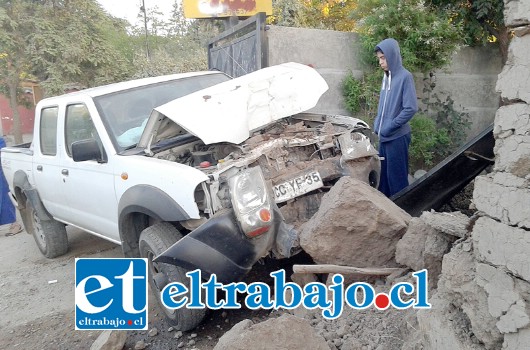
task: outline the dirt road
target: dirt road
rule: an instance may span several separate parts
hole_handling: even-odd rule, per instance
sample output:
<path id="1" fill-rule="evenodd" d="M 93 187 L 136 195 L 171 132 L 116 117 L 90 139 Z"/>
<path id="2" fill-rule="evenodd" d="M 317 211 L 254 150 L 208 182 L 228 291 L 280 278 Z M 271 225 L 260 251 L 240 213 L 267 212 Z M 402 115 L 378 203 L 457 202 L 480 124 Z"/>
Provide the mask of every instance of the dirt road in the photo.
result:
<path id="1" fill-rule="evenodd" d="M 100 332 L 90 331 L 74 331 L 74 265 L 76 257 L 120 257 L 122 253 L 119 246 L 76 229 L 68 228 L 70 249 L 66 255 L 55 259 L 47 259 L 39 251 L 32 236 L 24 231 L 13 236 L 0 235 L 0 349 L 22 349 L 61 348 L 66 349 L 89 348 Z"/>
<path id="2" fill-rule="evenodd" d="M 13 236 L 0 236 L 0 349 L 21 349 L 25 350 L 42 349 L 89 349 L 93 342 L 99 336 L 100 331 L 75 331 L 74 269 L 75 257 L 94 258 L 119 258 L 123 256 L 119 246 L 74 228 L 68 227 L 69 250 L 66 255 L 53 259 L 47 259 L 39 251 L 32 236 L 24 231 Z M 137 342 L 142 341 L 152 350 L 176 349 L 180 345 L 179 349 L 212 349 L 221 335 L 242 319 L 249 318 L 259 322 L 269 317 L 269 311 L 231 310 L 211 312 L 199 327 L 178 337 L 178 333 L 169 326 L 160 314 L 154 298 L 149 295 L 149 331 L 129 331 L 124 349 L 134 349 Z M 280 267 L 290 269 L 273 262 L 266 265 L 257 265 L 248 278 L 266 282 L 268 272 Z"/>

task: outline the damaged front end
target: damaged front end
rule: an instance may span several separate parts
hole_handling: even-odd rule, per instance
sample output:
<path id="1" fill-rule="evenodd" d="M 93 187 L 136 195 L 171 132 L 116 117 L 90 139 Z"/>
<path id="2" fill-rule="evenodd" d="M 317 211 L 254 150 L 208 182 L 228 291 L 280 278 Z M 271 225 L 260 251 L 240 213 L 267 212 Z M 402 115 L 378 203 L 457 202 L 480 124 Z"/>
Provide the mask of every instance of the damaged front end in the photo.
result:
<path id="1" fill-rule="evenodd" d="M 197 187 L 195 196 L 202 218 L 180 223 L 191 232 L 158 257 L 157 261 L 169 263 L 192 269 L 200 268 L 206 277 L 214 273 L 220 281 L 229 282 L 240 280 L 252 267 L 257 260 L 268 255 L 278 258 L 290 257 L 300 251 L 299 240 L 300 227 L 318 211 L 322 197 L 341 176 L 351 176 L 377 187 L 379 179 L 380 165 L 378 155 L 371 142 L 371 131 L 364 121 L 349 117 L 305 113 L 295 115 L 277 122 L 262 130 L 240 145 L 222 144 L 205 145 L 199 141 L 188 145 L 191 149 L 175 148 L 159 153 L 156 157 L 169 160 L 180 160 L 203 171 L 210 180 Z"/>
<path id="2" fill-rule="evenodd" d="M 290 257 L 300 251 L 299 242 L 299 227 L 317 212 L 322 197 L 341 176 L 352 176 L 377 187 L 380 169 L 379 159 L 371 141 L 372 134 L 367 124 L 355 118 L 302 112 L 314 107 L 327 88 L 326 81 L 312 68 L 293 62 L 263 69 L 191 94 L 155 108 L 138 145 L 150 156 L 191 166 L 203 172 L 209 179 L 195 188 L 195 199 L 200 217 L 177 223 L 189 233 L 155 260 L 194 269 L 201 269 L 205 276 L 215 273 L 220 281 L 229 282 L 241 279 L 252 267 L 257 260 L 268 255 L 278 258 Z"/>

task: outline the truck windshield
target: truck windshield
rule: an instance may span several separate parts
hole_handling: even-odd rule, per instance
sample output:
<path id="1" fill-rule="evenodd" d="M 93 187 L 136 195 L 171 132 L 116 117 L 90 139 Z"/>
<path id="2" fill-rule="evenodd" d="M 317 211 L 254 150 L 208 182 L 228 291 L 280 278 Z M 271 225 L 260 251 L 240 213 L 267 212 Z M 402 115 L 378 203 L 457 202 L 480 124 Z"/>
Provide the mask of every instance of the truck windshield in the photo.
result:
<path id="1" fill-rule="evenodd" d="M 127 149 L 133 147 L 137 144 L 144 130 L 148 119 L 153 109 L 168 102 L 189 94 L 226 81 L 231 78 L 221 73 L 218 73 L 177 79 L 155 84 L 147 85 L 100 96 L 93 98 L 96 106 L 106 127 L 114 145 L 119 153 Z"/>

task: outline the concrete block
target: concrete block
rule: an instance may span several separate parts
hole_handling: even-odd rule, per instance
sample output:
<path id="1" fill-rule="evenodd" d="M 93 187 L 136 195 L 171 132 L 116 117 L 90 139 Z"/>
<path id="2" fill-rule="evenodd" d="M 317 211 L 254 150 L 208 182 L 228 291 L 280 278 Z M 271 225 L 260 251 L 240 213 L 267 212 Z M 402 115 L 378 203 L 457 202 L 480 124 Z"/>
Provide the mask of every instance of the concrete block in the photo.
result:
<path id="1" fill-rule="evenodd" d="M 530 65 L 527 64 L 528 57 L 530 57 L 530 34 L 522 37 L 514 37 L 511 42 L 509 47 L 508 60 L 499 76 L 496 86 L 496 90 L 500 92 L 502 97 L 509 100 L 521 100 L 527 103 L 530 103 Z"/>
<path id="2" fill-rule="evenodd" d="M 435 73 L 438 75 L 438 72 L 444 72 L 449 74 L 453 74 L 457 76 L 462 75 L 494 75 L 498 75 L 502 69 L 503 63 L 496 44 L 488 44 L 478 47 L 461 47 L 454 55 L 449 66 Z"/>
<path id="3" fill-rule="evenodd" d="M 505 138 L 514 135 L 530 135 L 530 105 L 521 103 L 509 105 L 500 107 L 496 113 L 494 126 L 494 130 L 493 130 L 495 138 Z"/>
<path id="4" fill-rule="evenodd" d="M 499 320 L 492 316 L 488 309 L 488 295 L 484 288 L 479 285 L 476 280 L 476 261 L 473 252 L 464 251 L 464 244 L 456 244 L 449 253 L 444 256 L 442 271 L 438 285 L 438 289 L 432 299 L 433 310 L 443 311 L 445 317 L 454 327 L 461 337 L 467 337 L 470 330 L 479 341 L 483 343 L 486 349 L 498 349 L 502 341 L 502 335 L 495 325 Z M 432 334 L 435 338 L 442 335 Z M 437 327 L 431 331 L 437 333 Z M 453 349 L 453 347 L 447 347 L 444 349 Z M 436 300 L 436 296 L 440 296 L 439 300 Z M 437 304 L 440 300 L 443 304 Z"/>
<path id="5" fill-rule="evenodd" d="M 486 217 L 483 217 L 478 219 L 473 229 L 472 235 L 476 256 L 479 261 L 486 262 L 506 269 L 513 274 L 522 278 L 528 281 L 530 280 L 530 265 L 527 260 L 530 255 L 530 236 L 527 231 L 517 228 L 508 226 Z"/>
<path id="6" fill-rule="evenodd" d="M 522 26 L 520 25 L 530 24 L 530 2 L 527 0 L 504 0 L 504 19 L 506 26 L 511 27 Z"/>
<path id="7" fill-rule="evenodd" d="M 350 112 L 346 111 L 343 93 L 343 85 L 344 79 L 351 73 L 347 70 L 335 69 L 316 68 L 328 85 L 329 89 L 322 95 L 315 107 L 309 110 L 309 112 L 330 114 L 335 115 L 350 115 Z"/>
<path id="8" fill-rule="evenodd" d="M 497 139 L 494 147 L 495 159 L 495 170 L 498 171 L 508 172 L 523 178 L 529 174 L 530 174 L 530 136 L 511 135 L 505 138 Z"/>
<path id="9" fill-rule="evenodd" d="M 360 42 L 357 34 L 349 32 L 343 32 L 328 30 L 286 27 L 280 26 L 270 26 L 267 32 L 269 51 L 269 65 L 274 65 L 286 62 L 296 62 L 313 65 L 316 69 L 333 68 L 344 70 L 362 70 L 363 66 L 357 54 L 360 47 Z"/>
<path id="10" fill-rule="evenodd" d="M 512 305 L 521 299 L 518 293 L 516 293 L 513 278 L 508 275 L 503 271 L 490 265 L 481 263 L 477 263 L 476 274 L 476 283 L 483 288 L 488 295 L 488 308 L 491 315 L 496 318 L 500 317 L 508 311 Z"/>
<path id="11" fill-rule="evenodd" d="M 530 318 L 527 314 L 524 301 L 519 300 L 516 304 L 512 305 L 506 314 L 502 316 L 499 321 L 496 325 L 499 330 L 503 333 L 513 333 L 518 331 L 518 329 L 526 327 L 530 324 Z"/>
<path id="12" fill-rule="evenodd" d="M 477 209 L 498 220 L 508 225 L 526 228 L 530 228 L 530 210 L 528 210 L 530 201 L 530 189 L 526 186 L 517 187 L 517 185 L 529 184 L 527 180 L 505 173 L 498 173 L 493 176 L 481 176 L 476 178 L 473 196 L 475 205 Z M 510 179 L 516 182 L 511 185 L 507 184 Z"/>
<path id="13" fill-rule="evenodd" d="M 520 329 L 518 333 L 510 333 L 505 335 L 502 350 L 527 350 L 530 343 L 530 328 Z"/>

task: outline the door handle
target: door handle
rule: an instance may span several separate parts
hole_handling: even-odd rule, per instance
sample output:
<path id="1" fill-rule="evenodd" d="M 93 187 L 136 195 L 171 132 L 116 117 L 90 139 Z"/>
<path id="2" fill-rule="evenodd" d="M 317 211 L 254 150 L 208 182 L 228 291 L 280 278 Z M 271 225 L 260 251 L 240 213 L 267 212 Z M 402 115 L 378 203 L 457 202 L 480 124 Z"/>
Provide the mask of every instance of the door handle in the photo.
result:
<path id="1" fill-rule="evenodd" d="M 61 174 L 66 176 L 70 174 L 69 173 L 68 169 L 62 169 L 61 173 L 63 173 Z"/>
<path id="2" fill-rule="evenodd" d="M 37 165 L 37 169 L 36 167 L 37 171 L 42 171 L 43 170 L 43 166 L 41 165 Z"/>

